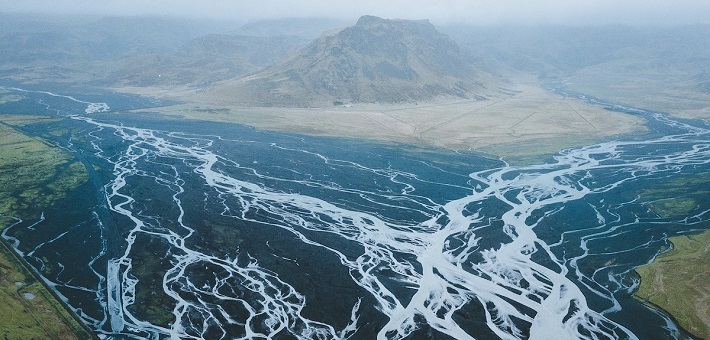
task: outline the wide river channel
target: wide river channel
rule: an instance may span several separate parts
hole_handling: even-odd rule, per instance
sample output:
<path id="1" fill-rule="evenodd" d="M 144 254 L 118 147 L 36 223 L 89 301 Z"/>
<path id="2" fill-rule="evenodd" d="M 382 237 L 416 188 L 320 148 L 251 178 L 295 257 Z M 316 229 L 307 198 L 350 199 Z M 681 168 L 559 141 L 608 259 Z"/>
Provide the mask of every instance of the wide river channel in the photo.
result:
<path id="1" fill-rule="evenodd" d="M 102 337 L 211 339 L 258 338 L 396 338 L 514 339 L 519 338 L 634 338 L 679 337 L 686 334 L 669 315 L 641 304 L 633 295 L 640 282 L 634 268 L 650 262 L 669 246 L 668 237 L 710 229 L 710 199 L 699 194 L 710 181 L 710 129 L 700 123 L 675 121 L 663 114 L 600 103 L 647 119 L 651 133 L 563 151 L 544 164 L 518 166 L 465 153 L 352 140 L 260 131 L 240 125 L 182 120 L 147 114 L 122 114 L 116 112 L 157 104 L 140 98 L 111 94 L 69 94 L 56 90 L 5 87 L 6 91 L 25 97 L 21 101 L 0 105 L 3 114 L 45 114 L 59 119 L 20 127 L 21 132 L 47 140 L 73 154 L 87 168 L 89 180 L 56 205 L 37 208 L 36 216 L 21 217 L 2 233 L 83 320 Z M 688 210 L 659 213 L 659 209 L 678 199 L 695 202 Z M 673 188 L 666 197 L 658 194 L 658 188 Z"/>

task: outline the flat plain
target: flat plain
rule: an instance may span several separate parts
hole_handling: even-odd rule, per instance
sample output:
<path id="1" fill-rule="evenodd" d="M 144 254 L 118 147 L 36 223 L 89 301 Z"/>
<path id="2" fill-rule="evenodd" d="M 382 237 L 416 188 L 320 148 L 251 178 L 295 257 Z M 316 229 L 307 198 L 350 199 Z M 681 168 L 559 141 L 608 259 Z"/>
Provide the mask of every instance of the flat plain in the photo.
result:
<path id="1" fill-rule="evenodd" d="M 225 105 L 218 102 L 202 100 L 197 94 L 185 103 L 171 106 L 141 110 L 137 112 L 154 112 L 191 119 L 245 124 L 259 129 L 300 133 L 312 135 L 357 138 L 430 147 L 440 147 L 460 151 L 471 151 L 519 160 L 554 153 L 565 148 L 584 145 L 616 136 L 645 131 L 644 119 L 626 114 L 610 111 L 599 105 L 593 105 L 576 98 L 568 97 L 546 90 L 534 80 L 526 79 L 508 87 L 512 90 L 488 100 L 446 100 L 423 103 L 389 104 L 358 104 L 316 108 L 250 107 Z M 158 88 L 152 95 L 160 95 Z"/>

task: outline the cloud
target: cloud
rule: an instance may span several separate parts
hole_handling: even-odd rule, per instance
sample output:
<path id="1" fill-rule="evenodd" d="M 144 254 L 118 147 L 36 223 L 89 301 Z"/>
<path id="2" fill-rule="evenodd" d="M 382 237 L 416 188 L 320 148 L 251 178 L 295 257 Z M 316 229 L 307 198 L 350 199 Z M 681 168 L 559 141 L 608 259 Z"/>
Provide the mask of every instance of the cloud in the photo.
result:
<path id="1" fill-rule="evenodd" d="M 0 7 L 5 12 L 46 12 L 62 14 L 68 13 L 102 15 L 156 15 L 201 17 L 248 20 L 281 17 L 306 17 L 317 16 L 353 19 L 365 14 L 369 14 L 392 18 L 420 19 L 426 18 L 438 23 L 453 22 L 464 22 L 478 24 L 512 23 L 535 24 L 542 23 L 559 24 L 679 24 L 710 23 L 710 0 L 677 0 L 673 1 L 659 0 L 540 0 L 534 1 L 512 0 L 364 0 L 353 1 L 335 0 L 314 0 L 306 1 L 272 0 L 249 1 L 241 0 L 112 0 L 0 0 Z"/>

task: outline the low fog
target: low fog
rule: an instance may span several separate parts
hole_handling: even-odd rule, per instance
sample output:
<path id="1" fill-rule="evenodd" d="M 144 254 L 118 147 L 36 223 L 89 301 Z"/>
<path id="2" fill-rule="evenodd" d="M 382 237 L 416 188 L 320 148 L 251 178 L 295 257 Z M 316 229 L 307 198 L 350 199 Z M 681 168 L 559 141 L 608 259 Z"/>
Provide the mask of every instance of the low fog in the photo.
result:
<path id="1" fill-rule="evenodd" d="M 142 1 L 136 0 L 112 0 L 94 1 L 72 0 L 63 1 L 37 0 L 15 1 L 1 0 L 0 7 L 4 13 L 30 13 L 106 15 L 128 16 L 139 15 L 153 15 L 238 20 L 254 20 L 284 17 L 328 17 L 350 20 L 364 14 L 369 14 L 384 17 L 410 19 L 429 19 L 436 24 L 454 24 L 458 23 L 473 24 L 543 24 L 588 25 L 622 24 L 637 25 L 672 25 L 710 23 L 710 2 L 701 0 L 653 1 L 632 0 L 628 1 L 603 0 L 599 1 L 576 1 L 546 0 L 533 2 L 512 0 L 494 1 L 490 0 L 474 1 L 450 0 L 439 1 L 427 0 L 397 0 L 384 2 L 376 0 L 365 0 L 356 2 L 323 0 L 300 2 L 283 0 L 254 2 L 250 1 L 211 0 L 207 1 L 169 0 Z"/>

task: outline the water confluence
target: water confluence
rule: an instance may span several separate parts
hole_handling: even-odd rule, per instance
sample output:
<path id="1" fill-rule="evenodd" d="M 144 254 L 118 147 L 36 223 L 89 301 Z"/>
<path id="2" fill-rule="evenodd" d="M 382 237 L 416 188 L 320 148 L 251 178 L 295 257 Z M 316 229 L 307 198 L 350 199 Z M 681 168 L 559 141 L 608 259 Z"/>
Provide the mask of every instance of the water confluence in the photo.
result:
<path id="1" fill-rule="evenodd" d="M 555 334 L 565 338 L 646 338 L 663 334 L 676 338 L 685 334 L 668 315 L 645 306 L 631 296 L 640 283 L 633 269 L 652 260 L 667 245 L 667 237 L 709 228 L 710 204 L 703 199 L 681 215 L 659 215 L 656 202 L 678 198 L 649 195 L 649 187 L 704 175 L 710 169 L 710 131 L 705 126 L 673 120 L 659 113 L 636 111 L 658 127 L 657 134 L 643 139 L 611 141 L 560 152 L 551 163 L 517 166 L 464 154 L 417 154 L 395 147 L 360 141 L 265 132 L 237 125 L 163 119 L 147 115 L 114 115 L 110 95 L 97 104 L 78 96 L 14 89 L 29 98 L 23 105 L 38 105 L 64 120 L 24 126 L 24 130 L 44 136 L 76 154 L 92 171 L 93 193 L 77 192 L 62 206 L 45 208 L 44 220 L 13 226 L 3 234 L 38 269 L 81 318 L 101 335 L 147 338 L 389 338 L 424 337 L 483 338 L 540 338 Z M 702 182 L 682 193 L 684 199 L 693 199 Z"/>

